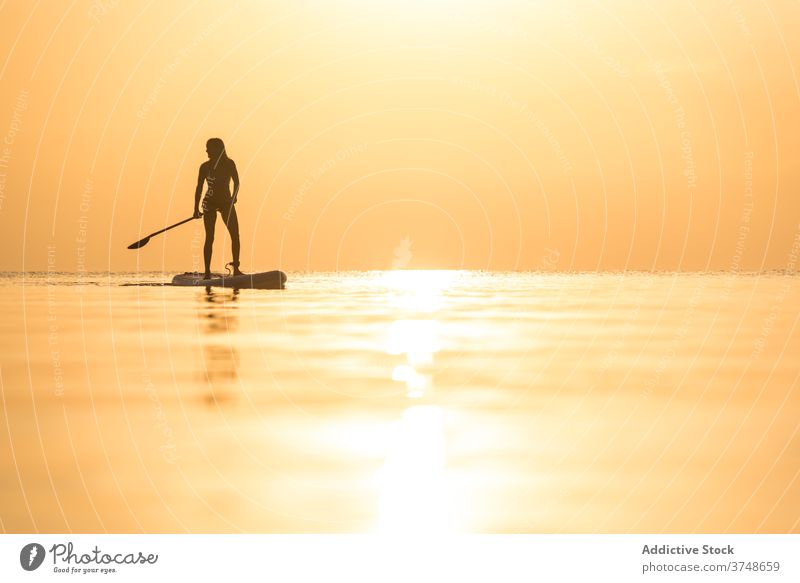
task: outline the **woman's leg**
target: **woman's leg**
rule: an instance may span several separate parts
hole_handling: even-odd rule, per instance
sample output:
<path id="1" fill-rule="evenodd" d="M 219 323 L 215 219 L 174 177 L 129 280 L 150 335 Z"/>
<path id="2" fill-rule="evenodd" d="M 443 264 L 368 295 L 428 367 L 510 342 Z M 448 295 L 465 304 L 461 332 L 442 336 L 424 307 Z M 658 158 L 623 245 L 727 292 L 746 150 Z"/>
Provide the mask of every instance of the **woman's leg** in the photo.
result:
<path id="1" fill-rule="evenodd" d="M 239 267 L 240 247 L 239 228 L 238 219 L 234 204 L 230 204 L 226 212 L 227 214 L 225 222 L 231 239 L 234 274 L 237 275 L 240 273 Z"/>
<path id="2" fill-rule="evenodd" d="M 203 217 L 205 232 L 204 257 L 206 279 L 210 274 L 210 268 L 212 255 L 216 217 L 216 209 L 204 210 Z"/>

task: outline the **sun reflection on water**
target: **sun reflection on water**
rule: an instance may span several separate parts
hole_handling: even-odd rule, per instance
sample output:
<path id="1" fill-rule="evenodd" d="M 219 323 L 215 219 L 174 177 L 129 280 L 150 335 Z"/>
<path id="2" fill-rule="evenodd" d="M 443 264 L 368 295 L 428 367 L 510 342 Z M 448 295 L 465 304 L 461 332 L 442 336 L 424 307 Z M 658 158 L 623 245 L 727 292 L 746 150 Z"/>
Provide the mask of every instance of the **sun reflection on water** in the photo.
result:
<path id="1" fill-rule="evenodd" d="M 380 490 L 379 531 L 389 533 L 416 533 L 425 534 L 450 532 L 454 530 L 451 510 L 448 504 L 446 473 L 446 451 L 444 433 L 444 413 L 441 407 L 433 405 L 418 405 L 407 408 L 394 426 L 388 455 L 377 477 L 378 486 Z"/>
<path id="2" fill-rule="evenodd" d="M 458 273 L 442 271 L 391 271 L 382 275 L 391 305 L 408 312 L 410 317 L 396 320 L 389 326 L 385 350 L 387 354 L 404 356 L 404 361 L 394 366 L 391 377 L 393 381 L 405 383 L 409 405 L 392 427 L 391 439 L 386 459 L 376 478 L 380 493 L 379 512 L 379 531 L 389 533 L 439 533 L 455 531 L 452 511 L 447 493 L 444 410 L 435 404 L 432 374 L 435 354 L 441 350 L 439 323 L 434 319 L 435 313 L 444 303 L 444 292 Z"/>
<path id="3" fill-rule="evenodd" d="M 395 365 L 392 375 L 392 380 L 406 383 L 407 389 L 407 396 L 411 398 L 421 398 L 431 385 L 431 375 L 422 371 L 433 366 L 433 353 L 440 351 L 440 345 L 438 339 L 438 323 L 433 320 L 409 320 L 396 320 L 390 327 L 386 351 L 390 355 L 405 355 L 407 362 Z"/>

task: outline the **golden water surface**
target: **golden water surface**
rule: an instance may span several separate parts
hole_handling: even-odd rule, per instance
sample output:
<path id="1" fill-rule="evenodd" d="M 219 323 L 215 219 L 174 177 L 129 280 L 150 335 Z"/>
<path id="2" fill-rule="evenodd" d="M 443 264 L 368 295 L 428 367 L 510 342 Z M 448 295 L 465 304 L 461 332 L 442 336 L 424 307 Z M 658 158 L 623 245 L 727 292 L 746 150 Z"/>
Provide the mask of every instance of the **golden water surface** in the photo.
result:
<path id="1" fill-rule="evenodd" d="M 60 274 L 7 275 L 1 279 L 0 368 L 0 528 L 14 532 L 800 532 L 799 361 L 799 279 L 784 275 L 570 274 L 398 271 L 394 272 L 290 274 L 286 291 L 194 289 L 120 284 L 164 282 L 170 277 L 159 274 L 100 275 L 83 278 Z"/>

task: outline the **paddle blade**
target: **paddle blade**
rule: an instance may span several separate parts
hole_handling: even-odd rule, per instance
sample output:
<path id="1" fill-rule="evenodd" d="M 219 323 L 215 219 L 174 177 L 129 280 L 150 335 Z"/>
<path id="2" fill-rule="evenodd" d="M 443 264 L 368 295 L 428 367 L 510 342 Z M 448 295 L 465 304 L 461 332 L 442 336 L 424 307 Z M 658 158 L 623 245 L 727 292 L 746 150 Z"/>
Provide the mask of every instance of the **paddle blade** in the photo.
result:
<path id="1" fill-rule="evenodd" d="M 148 236 L 128 246 L 128 249 L 138 249 L 142 247 L 148 243 L 150 239 L 150 236 Z"/>

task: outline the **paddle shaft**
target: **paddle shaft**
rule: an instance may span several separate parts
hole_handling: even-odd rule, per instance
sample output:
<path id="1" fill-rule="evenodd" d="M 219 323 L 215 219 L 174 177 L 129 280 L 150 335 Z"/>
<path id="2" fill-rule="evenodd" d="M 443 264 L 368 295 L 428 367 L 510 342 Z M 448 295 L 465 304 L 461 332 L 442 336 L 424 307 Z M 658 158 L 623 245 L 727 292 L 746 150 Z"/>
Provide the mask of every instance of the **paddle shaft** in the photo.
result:
<path id="1" fill-rule="evenodd" d="M 193 217 L 188 218 L 170 226 L 150 234 L 146 238 L 150 238 L 154 236 L 167 231 L 195 219 L 194 215 Z"/>
<path id="2" fill-rule="evenodd" d="M 198 217 L 193 216 L 177 223 L 165 228 L 152 233 L 128 247 L 130 249 L 139 248 L 145 245 L 149 240 L 152 237 L 191 221 Z"/>

